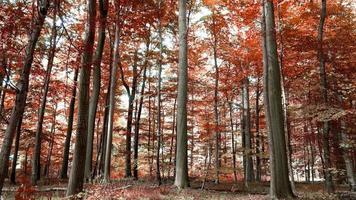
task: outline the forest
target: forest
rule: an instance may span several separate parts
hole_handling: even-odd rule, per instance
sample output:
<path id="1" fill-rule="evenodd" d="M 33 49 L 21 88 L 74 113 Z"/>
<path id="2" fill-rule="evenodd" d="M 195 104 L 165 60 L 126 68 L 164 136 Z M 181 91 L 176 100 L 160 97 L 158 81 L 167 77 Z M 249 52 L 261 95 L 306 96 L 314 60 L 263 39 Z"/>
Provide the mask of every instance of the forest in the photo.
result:
<path id="1" fill-rule="evenodd" d="M 232 199 L 356 199 L 356 2 L 351 0 L 75 0 L 0 0 L 0 199 Z"/>

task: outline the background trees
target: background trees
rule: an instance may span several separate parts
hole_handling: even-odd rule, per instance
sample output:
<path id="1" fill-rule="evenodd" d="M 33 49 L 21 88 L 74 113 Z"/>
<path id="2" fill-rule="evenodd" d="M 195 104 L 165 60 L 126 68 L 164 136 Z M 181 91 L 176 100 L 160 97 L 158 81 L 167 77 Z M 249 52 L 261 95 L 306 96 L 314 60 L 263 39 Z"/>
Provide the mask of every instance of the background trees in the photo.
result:
<path id="1" fill-rule="evenodd" d="M 154 0 L 144 1 L 129 1 L 125 0 L 105 1 L 91 1 L 92 10 L 88 10 L 84 1 L 60 1 L 58 8 L 45 2 L 3 2 L 0 11 L 0 92 L 0 142 L 4 158 L 0 165 L 2 181 L 8 171 L 18 172 L 13 177 L 29 177 L 31 158 L 35 157 L 32 169 L 38 175 L 47 172 L 49 178 L 67 178 L 67 169 L 73 170 L 78 162 L 76 156 L 77 148 L 86 153 L 80 152 L 86 180 L 104 177 L 108 180 L 133 175 L 138 179 L 155 175 L 164 181 L 168 178 L 185 177 L 174 184 L 186 188 L 188 175 L 201 178 L 208 184 L 210 179 L 221 183 L 245 180 L 247 186 L 253 181 L 269 181 L 272 173 L 281 164 L 278 175 L 284 175 L 271 180 L 283 180 L 284 190 L 276 186 L 275 196 L 291 196 L 287 176 L 293 177 L 296 182 L 304 181 L 311 182 L 326 179 L 329 184 L 344 180 L 354 186 L 355 147 L 355 100 L 355 72 L 353 64 L 355 60 L 355 13 L 352 1 L 312 1 L 298 2 L 287 0 L 275 2 L 267 1 L 266 19 L 261 19 L 263 11 L 260 1 L 224 1 L 214 0 L 179 2 Z M 280 152 L 280 163 L 268 159 L 273 152 Z M 87 22 L 90 26 L 90 38 L 85 35 Z M 82 146 L 79 138 L 89 137 Z M 49 17 L 56 20 L 44 20 L 48 10 Z M 273 137 L 269 146 L 268 130 Z M 179 21 L 177 12 L 180 7 L 182 14 Z M 81 60 L 81 55 L 87 55 L 88 61 Z M 263 77 L 263 70 L 272 76 Z M 52 62 L 52 71 L 47 69 Z M 280 194 L 280 189 L 289 194 Z M 43 84 L 49 79 L 51 84 Z M 77 84 L 78 76 L 82 80 Z"/>

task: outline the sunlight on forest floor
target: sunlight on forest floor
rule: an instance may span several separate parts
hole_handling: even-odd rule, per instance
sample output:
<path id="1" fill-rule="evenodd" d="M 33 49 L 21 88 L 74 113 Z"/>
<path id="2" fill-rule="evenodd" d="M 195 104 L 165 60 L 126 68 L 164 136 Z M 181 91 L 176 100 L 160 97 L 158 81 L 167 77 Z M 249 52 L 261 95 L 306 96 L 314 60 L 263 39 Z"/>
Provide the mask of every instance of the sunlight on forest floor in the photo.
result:
<path id="1" fill-rule="evenodd" d="M 166 181 L 163 185 L 159 186 L 154 182 L 150 181 L 118 180 L 108 184 L 101 184 L 97 183 L 93 184 L 86 184 L 84 193 L 80 193 L 75 197 L 81 197 L 92 200 L 97 199 L 150 199 L 154 200 L 163 199 L 182 200 L 205 199 L 213 200 L 216 199 L 252 199 L 256 200 L 263 199 L 268 199 L 268 193 L 269 187 L 268 183 L 253 183 L 248 191 L 244 187 L 242 181 L 236 184 L 228 183 L 215 184 L 212 182 L 206 182 L 206 190 L 201 190 L 201 181 L 193 181 L 191 184 L 191 188 L 183 190 L 179 190 L 172 186 L 172 181 Z M 44 181 L 40 187 L 16 187 L 6 186 L 7 189 L 4 195 L 4 199 L 69 199 L 65 197 L 66 182 L 51 183 Z M 312 184 L 302 183 L 297 183 L 297 191 L 298 199 L 312 200 L 317 199 L 337 200 L 338 199 L 356 199 L 356 193 L 351 193 L 347 191 L 349 189 L 345 186 L 339 186 L 336 193 L 332 195 L 328 195 L 323 192 L 323 183 L 316 183 Z"/>

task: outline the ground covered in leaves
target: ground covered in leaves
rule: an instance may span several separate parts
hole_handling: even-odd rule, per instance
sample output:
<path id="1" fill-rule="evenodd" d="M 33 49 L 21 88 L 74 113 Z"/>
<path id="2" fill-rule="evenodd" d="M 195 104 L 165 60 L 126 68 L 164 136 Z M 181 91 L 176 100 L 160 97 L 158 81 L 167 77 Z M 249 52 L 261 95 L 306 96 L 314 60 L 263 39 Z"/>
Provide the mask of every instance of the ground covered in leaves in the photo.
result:
<path id="1" fill-rule="evenodd" d="M 92 200 L 99 199 L 126 199 L 130 200 L 139 199 L 162 200 L 166 199 L 179 200 L 185 200 L 206 199 L 210 200 L 235 199 L 252 199 L 256 200 L 263 199 L 268 199 L 268 191 L 269 187 L 267 182 L 263 183 L 253 183 L 248 189 L 244 187 L 243 183 L 227 183 L 215 184 L 212 182 L 207 182 L 204 190 L 201 189 L 202 181 L 192 181 L 191 188 L 183 190 L 179 190 L 172 185 L 172 181 L 166 181 L 160 187 L 152 180 L 140 180 L 138 181 L 125 179 L 114 181 L 110 184 L 98 183 L 85 184 L 85 192 L 81 193 L 74 197 L 68 198 L 65 197 L 66 182 L 60 182 L 43 181 L 39 187 L 33 187 L 28 184 L 21 184 L 21 186 L 13 186 L 7 185 L 4 190 L 4 199 L 78 199 L 80 198 Z M 302 183 L 298 183 L 296 187 L 298 199 L 312 200 L 317 199 L 335 200 L 339 199 L 346 200 L 351 200 L 356 199 L 356 194 L 348 192 L 346 186 L 339 186 L 336 193 L 332 195 L 328 195 L 323 192 L 323 183 L 317 183 L 312 184 Z"/>

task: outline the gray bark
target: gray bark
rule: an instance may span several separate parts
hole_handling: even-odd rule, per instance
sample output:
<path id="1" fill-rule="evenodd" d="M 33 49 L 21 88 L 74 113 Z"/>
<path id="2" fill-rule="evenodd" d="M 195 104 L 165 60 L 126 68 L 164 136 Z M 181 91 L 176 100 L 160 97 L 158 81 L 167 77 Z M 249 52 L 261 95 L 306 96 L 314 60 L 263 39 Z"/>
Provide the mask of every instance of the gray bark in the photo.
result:
<path id="1" fill-rule="evenodd" d="M 320 84 L 321 90 L 322 100 L 326 107 L 328 101 L 327 96 L 327 82 L 325 66 L 325 61 L 323 49 L 323 42 L 324 28 L 326 17 L 327 7 L 326 0 L 322 0 L 321 2 L 322 6 L 321 9 L 320 20 L 318 30 L 318 35 L 317 39 L 318 45 L 318 57 L 320 69 Z M 330 151 L 329 140 L 329 133 L 330 129 L 328 120 L 322 123 L 323 148 L 324 160 L 324 169 L 323 169 L 325 177 L 325 186 L 328 193 L 333 193 L 335 189 L 334 190 L 334 185 L 332 180 L 331 167 Z"/>
<path id="2" fill-rule="evenodd" d="M 177 144 L 176 165 L 176 169 L 175 180 L 174 185 L 180 188 L 184 188 L 189 186 L 188 174 L 187 141 L 187 92 L 188 76 L 187 41 L 187 27 L 186 16 L 187 4 L 186 0 L 179 0 L 179 57 L 179 66 L 178 95 L 177 100 L 178 104 L 177 113 Z"/>
<path id="3" fill-rule="evenodd" d="M 113 132 L 115 104 L 116 87 L 117 83 L 117 74 L 119 62 L 120 56 L 119 58 L 120 36 L 120 31 L 121 33 L 120 24 L 120 7 L 119 3 L 115 3 L 115 9 L 116 13 L 115 22 L 115 39 L 114 43 L 113 60 L 111 72 L 111 78 L 109 102 L 108 125 L 108 129 L 106 137 L 105 157 L 104 166 L 104 181 L 109 183 L 110 179 L 111 157 L 112 140 Z"/>
<path id="4" fill-rule="evenodd" d="M 51 37 L 47 68 L 45 78 L 43 97 L 42 98 L 39 111 L 37 125 L 36 130 L 35 143 L 32 164 L 32 170 L 31 179 L 32 185 L 37 185 L 37 182 L 40 178 L 41 149 L 41 145 L 43 126 L 44 117 L 47 99 L 47 95 L 49 90 L 50 80 L 53 64 L 56 50 L 57 36 L 56 18 L 58 7 L 59 9 L 59 4 L 60 3 L 56 2 L 54 13 Z"/>
<path id="5" fill-rule="evenodd" d="M 270 192 L 271 198 L 293 198 L 294 196 L 289 179 L 287 154 L 284 127 L 283 111 L 281 95 L 281 77 L 278 59 L 275 28 L 274 11 L 273 0 L 268 0 L 264 4 L 263 14 L 264 14 L 263 28 L 265 35 L 262 39 L 265 41 L 263 46 L 264 58 L 264 85 L 266 117 L 268 125 L 268 134 L 269 138 L 271 171 Z"/>
<path id="6" fill-rule="evenodd" d="M 83 191 L 84 173 L 86 154 L 86 149 L 88 129 L 88 120 L 89 100 L 90 70 L 92 62 L 93 52 L 93 48 L 95 36 L 95 29 L 96 7 L 96 0 L 87 0 L 87 14 L 86 29 L 84 41 L 84 49 L 81 60 L 80 69 L 79 87 L 78 110 L 78 116 L 77 131 L 75 147 L 74 153 L 67 191 L 67 196 L 73 195 Z"/>
<path id="7" fill-rule="evenodd" d="M 12 163 L 12 167 L 11 171 L 10 180 L 12 184 L 16 184 L 16 169 L 18 157 L 19 146 L 20 142 L 21 128 L 23 117 L 22 115 L 18 123 L 18 126 L 16 132 L 16 137 L 14 151 L 14 155 Z"/>
<path id="8" fill-rule="evenodd" d="M 252 153 L 251 135 L 250 120 L 250 115 L 249 86 L 249 82 L 248 77 L 244 79 L 243 88 L 243 115 L 244 121 L 243 119 L 244 127 L 244 135 L 245 143 L 244 154 L 246 158 L 245 165 L 245 177 L 244 182 L 245 180 L 245 186 L 248 187 L 249 183 L 250 182 L 254 180 L 253 168 Z"/>
<path id="9" fill-rule="evenodd" d="M 105 34 L 107 17 L 108 9 L 108 0 L 99 0 L 99 6 L 100 16 L 99 20 L 100 20 L 98 32 L 99 33 L 97 46 L 93 60 L 93 89 L 92 94 L 90 98 L 89 112 L 88 125 L 88 135 L 86 152 L 85 171 L 85 179 L 87 180 L 91 179 L 92 172 L 93 142 L 94 133 L 95 127 L 95 120 L 97 111 L 97 107 L 99 98 L 101 82 L 101 64 L 102 58 L 105 42 Z"/>
<path id="10" fill-rule="evenodd" d="M 75 71 L 73 82 L 74 80 L 74 86 L 73 84 L 71 99 L 69 107 L 68 123 L 67 128 L 66 137 L 64 145 L 64 149 L 62 163 L 60 177 L 62 179 L 66 179 L 67 177 L 68 166 L 69 154 L 71 138 L 73 128 L 73 124 L 74 114 L 75 104 L 77 89 L 77 83 L 79 71 L 77 68 Z"/>

